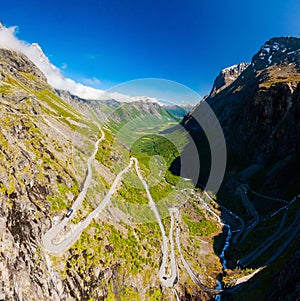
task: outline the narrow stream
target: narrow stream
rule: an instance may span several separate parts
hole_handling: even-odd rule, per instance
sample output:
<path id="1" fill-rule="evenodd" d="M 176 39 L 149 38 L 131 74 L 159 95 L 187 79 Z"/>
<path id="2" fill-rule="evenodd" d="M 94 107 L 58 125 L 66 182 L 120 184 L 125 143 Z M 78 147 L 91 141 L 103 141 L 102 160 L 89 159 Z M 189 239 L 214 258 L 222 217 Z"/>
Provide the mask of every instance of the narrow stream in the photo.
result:
<path id="1" fill-rule="evenodd" d="M 227 261 L 225 257 L 225 253 L 228 248 L 229 248 L 230 244 L 230 240 L 232 236 L 232 234 L 230 226 L 227 224 L 225 224 L 224 227 L 226 227 L 228 232 L 227 233 L 227 234 L 224 246 L 222 250 L 222 251 L 219 256 L 223 269 L 223 271 L 227 269 Z M 222 282 L 218 280 L 217 282 L 216 289 L 223 289 Z M 220 301 L 221 301 L 221 294 L 219 294 L 215 296 L 215 300 Z"/>

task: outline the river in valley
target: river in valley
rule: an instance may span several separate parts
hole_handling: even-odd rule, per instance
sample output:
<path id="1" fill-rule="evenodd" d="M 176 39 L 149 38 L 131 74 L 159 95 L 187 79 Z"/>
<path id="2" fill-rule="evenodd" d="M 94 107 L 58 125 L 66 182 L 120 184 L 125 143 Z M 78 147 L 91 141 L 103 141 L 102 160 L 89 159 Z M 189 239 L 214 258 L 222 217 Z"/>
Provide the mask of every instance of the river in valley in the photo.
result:
<path id="1" fill-rule="evenodd" d="M 229 248 L 232 235 L 231 229 L 229 225 L 227 224 L 226 224 L 223 226 L 227 228 L 227 235 L 225 241 L 224 247 L 223 247 L 222 251 L 219 256 L 223 269 L 223 271 L 227 269 L 227 261 L 225 257 L 225 253 L 228 248 Z M 223 288 L 222 283 L 222 279 L 221 279 L 217 281 L 217 286 L 214 288 L 222 290 Z M 215 297 L 215 300 L 220 301 L 221 301 L 221 294 L 217 294 Z"/>

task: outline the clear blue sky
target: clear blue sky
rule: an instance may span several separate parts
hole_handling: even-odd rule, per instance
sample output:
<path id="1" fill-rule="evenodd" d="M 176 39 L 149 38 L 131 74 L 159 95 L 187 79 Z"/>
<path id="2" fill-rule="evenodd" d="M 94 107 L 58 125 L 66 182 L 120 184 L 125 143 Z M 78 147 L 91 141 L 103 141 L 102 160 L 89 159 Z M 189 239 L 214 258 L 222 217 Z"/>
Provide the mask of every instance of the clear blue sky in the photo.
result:
<path id="1" fill-rule="evenodd" d="M 47 1 L 36 0 L 18 1 L 11 0 L 1 2 L 0 18 L 6 26 L 19 25 L 18 37 L 29 42 L 38 42 L 55 65 L 67 67 L 63 70 L 65 75 L 78 81 L 94 83 L 94 87 L 104 89 L 125 81 L 142 78 L 162 78 L 175 81 L 188 86 L 203 95 L 209 92 L 214 78 L 222 68 L 244 61 L 249 61 L 262 44 L 271 37 L 286 35 L 300 36 L 300 0 L 258 0 L 246 1 L 236 0 L 232 1 L 208 0 L 93 0 L 79 1 L 75 0 Z"/>

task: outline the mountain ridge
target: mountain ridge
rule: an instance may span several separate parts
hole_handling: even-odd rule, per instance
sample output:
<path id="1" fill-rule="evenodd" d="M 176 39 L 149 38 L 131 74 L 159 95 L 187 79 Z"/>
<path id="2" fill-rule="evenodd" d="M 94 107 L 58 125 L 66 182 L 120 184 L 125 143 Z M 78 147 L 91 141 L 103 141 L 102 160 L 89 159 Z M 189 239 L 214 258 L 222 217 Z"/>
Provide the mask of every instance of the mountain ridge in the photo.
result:
<path id="1" fill-rule="evenodd" d="M 254 56 L 251 64 L 243 70 L 235 80 L 227 85 L 217 93 L 209 95 L 205 100 L 211 106 L 218 118 L 225 134 L 229 152 L 234 153 L 245 154 L 248 159 L 244 162 L 259 164 L 266 162 L 276 155 L 269 154 L 262 149 L 271 148 L 266 146 L 268 135 L 262 136 L 261 148 L 256 149 L 254 146 L 258 138 L 254 138 L 252 149 L 246 150 L 246 145 L 249 149 L 249 136 L 254 137 L 255 132 L 259 135 L 259 130 L 263 127 L 273 128 L 278 124 L 280 120 L 284 123 L 285 114 L 290 111 L 291 116 L 297 114 L 298 110 L 292 103 L 298 104 L 298 94 L 300 77 L 298 64 L 300 60 L 300 46 L 299 51 L 292 57 L 288 55 L 287 62 L 284 58 L 279 66 L 276 62 L 269 66 L 262 65 L 257 63 L 260 54 L 265 52 L 260 51 Z M 190 113 L 186 115 L 182 122 L 188 129 L 197 130 L 197 123 L 192 119 L 193 115 L 197 115 L 197 108 Z M 281 136 L 276 136 L 276 131 L 279 131 L 280 126 L 273 134 L 274 139 L 272 143 L 277 143 Z M 293 143 L 287 142 L 288 145 L 295 145 L 298 134 L 293 135 Z M 300 39 L 296 40 L 294 38 L 291 40 L 295 45 L 297 51 Z M 291 153 L 287 149 L 284 154 L 278 155 L 281 159 Z M 275 104 L 272 99 L 277 99 L 276 95 L 283 100 Z M 252 116 L 255 109 L 258 116 L 254 122 Z M 282 40 L 277 38 L 269 40 L 275 43 Z M 288 37 L 281 41 L 291 41 Z M 272 148 L 280 148 L 280 145 L 270 147 Z M 268 109 L 266 99 L 270 101 Z M 239 149 L 244 144 L 244 151 Z M 259 70 L 258 66 L 266 66 Z M 300 127 L 296 125 L 296 130 Z M 289 133 L 294 132 L 289 129 Z M 297 119 L 293 122 L 297 123 Z M 268 42 L 264 45 L 269 45 Z"/>
<path id="2" fill-rule="evenodd" d="M 214 82 L 213 87 L 208 97 L 212 97 L 224 89 L 238 78 L 243 71 L 251 64 L 249 63 L 240 63 L 226 68 L 222 70 L 216 78 Z"/>
<path id="3" fill-rule="evenodd" d="M 277 237 L 272 237 L 275 246 L 268 248 L 269 256 L 283 245 L 287 248 L 275 257 L 274 262 L 268 264 L 266 269 L 261 271 L 249 281 L 249 286 L 243 285 L 235 292 L 224 294 L 224 300 L 251 300 L 255 297 L 261 300 L 273 300 L 279 296 L 283 300 L 290 300 L 298 294 L 297 280 L 299 276 L 295 267 L 299 264 L 299 256 L 293 252 L 299 236 L 297 225 L 299 210 L 299 204 L 300 164 L 299 160 L 300 120 L 300 39 L 293 37 L 272 38 L 265 43 L 253 57 L 250 64 L 232 81 L 218 91 L 213 87 L 213 92 L 203 100 L 208 103 L 216 115 L 224 132 L 228 153 L 227 168 L 224 181 L 220 190 L 217 195 L 220 204 L 227 206 L 244 220 L 248 231 L 244 234 L 233 236 L 232 244 L 227 253 L 230 268 L 234 268 L 238 263 L 240 258 L 251 251 L 255 254 L 266 242 L 266 225 L 273 225 L 266 222 L 264 217 L 259 214 L 262 209 L 266 212 L 274 203 L 270 203 L 268 199 L 277 198 L 284 199 L 288 203 L 295 199 L 293 210 L 288 210 L 285 217 L 276 217 L 273 221 L 274 231 L 269 233 L 271 238 L 274 233 L 281 233 L 286 228 L 292 227 L 290 233 L 292 240 L 286 239 L 276 243 Z M 197 122 L 202 108 L 200 102 L 190 113 L 186 115 L 181 123 L 189 132 L 200 149 L 205 147 L 205 134 Z M 257 267 L 267 261 L 267 252 L 255 259 L 248 267 Z M 231 223 L 226 211 L 221 214 Z M 229 280 L 231 271 L 224 274 Z M 286 281 L 281 280 L 283 274 L 287 277 Z M 204 159 L 208 161 L 209 152 Z M 287 215 L 289 222 L 284 223 Z M 291 221 L 294 221 L 294 229 L 291 225 Z M 279 270 L 284 266 L 285 271 Z M 205 185 L 201 180 L 199 184 Z"/>

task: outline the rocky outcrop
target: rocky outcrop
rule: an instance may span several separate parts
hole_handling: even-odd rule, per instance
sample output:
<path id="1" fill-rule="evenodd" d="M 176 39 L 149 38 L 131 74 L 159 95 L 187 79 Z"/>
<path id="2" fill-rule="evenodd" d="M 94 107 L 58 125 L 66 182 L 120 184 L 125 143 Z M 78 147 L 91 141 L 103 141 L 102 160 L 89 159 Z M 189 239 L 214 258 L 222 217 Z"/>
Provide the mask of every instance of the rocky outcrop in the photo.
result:
<path id="1" fill-rule="evenodd" d="M 209 104 L 216 114 L 224 132 L 228 153 L 228 170 L 235 170 L 239 172 L 253 165 L 260 166 L 270 173 L 260 184 L 260 189 L 278 194 L 277 185 L 270 187 L 270 182 L 279 184 L 278 178 L 284 181 L 283 175 L 288 167 L 294 164 L 299 149 L 300 127 L 299 119 L 300 93 L 300 70 L 298 66 L 300 61 L 300 39 L 292 38 L 276 38 L 267 42 L 253 58 L 251 64 L 241 73 L 237 72 L 237 77 L 223 86 L 215 83 L 212 93 L 204 100 Z M 201 102 L 194 110 L 183 119 L 182 124 L 197 136 L 201 131 L 194 117 L 197 117 L 197 112 L 201 110 Z M 288 194 L 298 179 L 291 179 L 286 189 L 280 191 L 281 195 Z M 273 58 L 267 67 L 264 61 L 267 57 L 262 58 L 262 54 L 267 53 Z M 223 78 L 219 75 L 216 81 L 217 83 Z M 248 179 L 255 175 L 249 174 Z"/>
<path id="2" fill-rule="evenodd" d="M 1 77 L 9 76 L 9 74 L 14 77 L 20 78 L 19 72 L 24 72 L 32 74 L 32 75 L 37 77 L 41 82 L 42 83 L 47 81 L 45 76 L 27 57 L 21 53 L 13 52 L 9 50 L 0 48 L 0 55 L 1 61 L 0 66 Z M 7 73 L 5 73 L 1 72 L 1 71 L 4 67 Z"/>
<path id="3" fill-rule="evenodd" d="M 266 42 L 261 48 L 254 56 L 252 60 L 252 66 L 257 70 L 261 70 L 266 68 L 270 66 L 279 65 L 286 63 L 295 64 L 299 66 L 300 52 L 300 42 L 299 38 L 291 37 L 281 37 L 279 38 L 273 38 Z"/>
<path id="4" fill-rule="evenodd" d="M 0 99 L 1 106 L 0 161 L 0 221 L 1 225 L 0 242 L 1 246 L 0 261 L 0 299 L 7 300 L 30 300 L 34 299 L 47 300 L 65 300 L 61 296 L 63 286 L 59 276 L 54 282 L 55 273 L 48 266 L 49 260 L 46 255 L 41 249 L 41 235 L 51 224 L 50 211 L 51 205 L 47 198 L 57 192 L 58 175 L 51 171 L 52 167 L 50 162 L 56 162 L 60 175 L 59 181 L 65 185 L 71 186 L 75 182 L 72 173 L 67 171 L 57 151 L 45 148 L 46 143 L 53 143 L 52 137 L 41 130 L 42 121 L 39 117 L 42 106 L 41 101 L 33 94 L 28 91 L 47 87 L 46 79 L 39 69 L 23 55 L 8 50 L 0 49 L 1 94 Z M 21 88 L 26 86 L 28 90 Z"/>
<path id="5" fill-rule="evenodd" d="M 239 63 L 241 64 L 234 65 L 230 67 L 226 68 L 220 72 L 220 74 L 216 77 L 212 90 L 210 94 L 210 97 L 212 97 L 224 89 L 237 79 L 241 74 L 250 64 L 251 63 Z"/>

